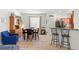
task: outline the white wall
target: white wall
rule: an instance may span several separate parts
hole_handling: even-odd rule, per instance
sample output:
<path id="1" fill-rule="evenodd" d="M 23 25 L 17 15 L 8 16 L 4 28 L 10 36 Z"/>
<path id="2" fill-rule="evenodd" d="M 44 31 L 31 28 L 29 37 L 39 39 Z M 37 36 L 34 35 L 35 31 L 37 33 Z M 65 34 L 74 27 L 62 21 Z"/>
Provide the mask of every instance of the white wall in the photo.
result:
<path id="1" fill-rule="evenodd" d="M 3 16 L 5 17 L 0 17 L 0 32 L 4 31 L 9 30 L 9 14 L 5 15 Z M 1 22 L 2 19 L 3 22 Z"/>
<path id="2" fill-rule="evenodd" d="M 22 24 L 24 28 L 29 28 L 29 16 L 26 14 L 21 13 L 23 14 L 21 14 L 22 18 Z"/>
<path id="3" fill-rule="evenodd" d="M 29 28 L 29 22 L 30 24 L 29 19 L 30 21 L 29 17 L 32 16 L 40 16 L 41 18 L 41 27 L 46 27 L 46 14 L 39 14 L 33 15 L 31 14 L 21 13 L 23 24 L 25 28 Z"/>
<path id="4" fill-rule="evenodd" d="M 42 15 L 41 16 L 41 27 L 46 27 L 46 20 L 47 22 L 46 15 L 44 14 Z"/>

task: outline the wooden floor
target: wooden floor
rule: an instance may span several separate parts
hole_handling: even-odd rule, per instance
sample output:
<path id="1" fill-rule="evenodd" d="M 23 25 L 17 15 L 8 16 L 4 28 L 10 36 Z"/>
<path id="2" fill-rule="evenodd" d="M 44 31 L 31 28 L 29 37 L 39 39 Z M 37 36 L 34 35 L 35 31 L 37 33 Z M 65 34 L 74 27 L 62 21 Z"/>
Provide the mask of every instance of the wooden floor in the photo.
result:
<path id="1" fill-rule="evenodd" d="M 40 35 L 39 40 L 37 37 L 37 40 L 33 39 L 34 40 L 30 41 L 25 40 L 24 42 L 24 40 L 20 38 L 18 44 L 20 48 L 20 50 L 67 50 L 64 48 L 58 48 L 54 45 L 52 44 L 51 46 L 51 37 L 50 37 L 46 35 Z"/>

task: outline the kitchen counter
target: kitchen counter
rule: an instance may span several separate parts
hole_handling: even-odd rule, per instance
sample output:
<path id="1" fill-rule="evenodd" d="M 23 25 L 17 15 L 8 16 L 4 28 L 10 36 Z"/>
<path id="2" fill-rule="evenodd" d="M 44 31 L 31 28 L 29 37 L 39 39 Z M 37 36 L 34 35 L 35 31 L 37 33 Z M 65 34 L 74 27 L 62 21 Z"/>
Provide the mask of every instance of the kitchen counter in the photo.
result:
<path id="1" fill-rule="evenodd" d="M 69 29 L 70 30 L 69 34 L 70 36 L 69 40 L 70 38 L 70 43 L 72 51 L 73 50 L 79 50 L 79 29 L 75 29 L 74 27 L 74 29 L 68 28 L 64 28 L 62 29 Z M 59 37 L 60 45 L 61 43 L 61 37 L 62 39 L 61 34 L 61 30 L 62 28 L 57 28 L 58 29 Z M 51 27 L 51 29 L 52 29 L 52 28 Z"/>
<path id="2" fill-rule="evenodd" d="M 56 28 L 59 29 L 64 29 L 75 30 L 79 30 L 78 28 Z M 52 27 L 51 29 L 53 29 Z"/>

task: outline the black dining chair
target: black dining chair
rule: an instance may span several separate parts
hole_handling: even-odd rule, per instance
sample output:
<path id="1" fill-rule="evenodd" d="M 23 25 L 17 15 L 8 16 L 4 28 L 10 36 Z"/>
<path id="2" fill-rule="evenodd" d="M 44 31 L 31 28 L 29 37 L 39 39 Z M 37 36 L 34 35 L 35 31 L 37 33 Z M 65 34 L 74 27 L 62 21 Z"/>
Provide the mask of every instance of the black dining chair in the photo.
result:
<path id="1" fill-rule="evenodd" d="M 30 29 L 27 29 L 27 35 L 28 37 L 32 42 L 34 30 Z"/>
<path id="2" fill-rule="evenodd" d="M 70 30 L 68 29 L 61 29 L 61 37 L 62 35 L 61 43 L 61 47 L 64 47 L 68 49 L 71 49 L 70 44 L 70 39 L 69 41 L 70 35 L 69 34 Z"/>
<path id="3" fill-rule="evenodd" d="M 39 40 L 39 29 L 38 27 L 35 31 L 36 33 L 36 38 L 37 36 Z"/>
<path id="4" fill-rule="evenodd" d="M 27 33 L 26 29 L 23 29 L 22 27 L 23 37 L 25 41 L 26 37 L 25 39 L 26 36 L 25 34 Z"/>
<path id="5" fill-rule="evenodd" d="M 52 37 L 51 44 L 51 46 L 53 41 L 53 44 L 57 45 L 55 46 L 58 47 L 60 46 L 59 38 L 59 34 L 57 32 L 57 28 L 51 28 Z"/>

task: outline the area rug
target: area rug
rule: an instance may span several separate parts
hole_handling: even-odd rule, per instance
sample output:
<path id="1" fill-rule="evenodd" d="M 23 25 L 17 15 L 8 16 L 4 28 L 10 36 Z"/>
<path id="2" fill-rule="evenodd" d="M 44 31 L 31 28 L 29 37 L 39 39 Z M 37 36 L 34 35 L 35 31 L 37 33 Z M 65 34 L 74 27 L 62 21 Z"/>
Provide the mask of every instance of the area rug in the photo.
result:
<path id="1" fill-rule="evenodd" d="M 19 46 L 15 45 L 0 45 L 0 50 L 19 50 Z"/>

